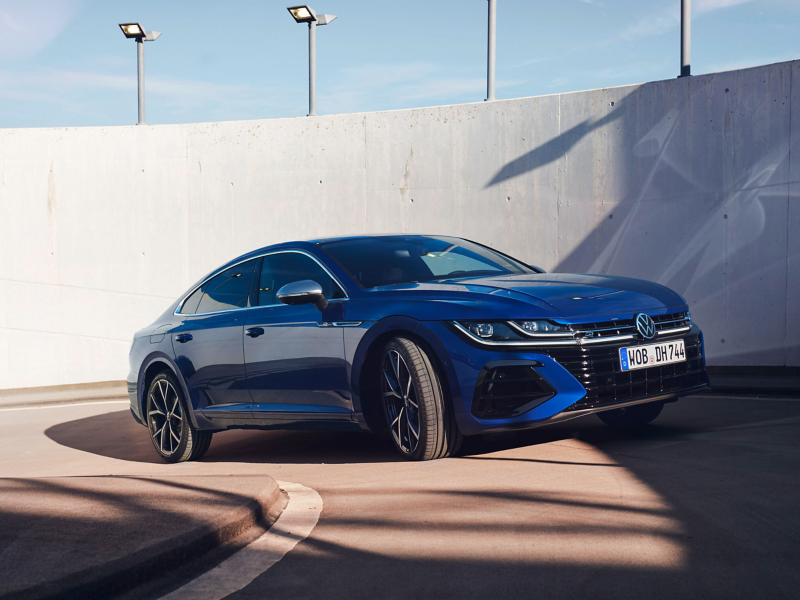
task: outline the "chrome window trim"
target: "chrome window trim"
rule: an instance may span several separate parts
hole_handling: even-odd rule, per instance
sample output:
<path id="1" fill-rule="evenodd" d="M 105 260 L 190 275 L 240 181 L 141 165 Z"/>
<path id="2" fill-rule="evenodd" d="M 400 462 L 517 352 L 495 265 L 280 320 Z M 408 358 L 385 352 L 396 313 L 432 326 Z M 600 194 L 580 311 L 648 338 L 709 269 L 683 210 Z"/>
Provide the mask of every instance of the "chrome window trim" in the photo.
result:
<path id="1" fill-rule="evenodd" d="M 289 306 L 282 303 L 267 305 L 227 309 L 202 313 L 183 314 L 179 312 L 186 300 L 196 291 L 204 285 L 211 279 L 225 271 L 250 261 L 277 254 L 282 254 L 293 253 L 305 255 L 315 261 L 332 279 L 337 285 L 346 298 L 334 299 L 330 299 L 329 302 L 346 301 L 350 299 L 345 288 L 339 279 L 318 259 L 307 251 L 290 249 L 267 252 L 253 257 L 245 259 L 227 267 L 222 268 L 214 272 L 200 283 L 193 288 L 182 298 L 173 314 L 177 316 L 189 317 L 210 315 L 247 310 L 254 308 L 263 308 L 279 306 Z"/>

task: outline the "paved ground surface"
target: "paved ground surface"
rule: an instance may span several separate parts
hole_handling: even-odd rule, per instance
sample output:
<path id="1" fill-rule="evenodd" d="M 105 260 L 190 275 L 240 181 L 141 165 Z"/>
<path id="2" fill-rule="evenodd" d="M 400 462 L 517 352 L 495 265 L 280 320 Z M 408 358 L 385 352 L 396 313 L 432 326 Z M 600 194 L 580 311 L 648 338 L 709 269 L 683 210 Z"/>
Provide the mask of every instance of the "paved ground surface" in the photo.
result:
<path id="1" fill-rule="evenodd" d="M 388 443 L 367 434 L 244 431 L 217 434 L 203 462 L 173 466 L 159 464 L 144 429 L 134 423 L 124 405 L 89 405 L 0 412 L 0 477 L 39 483 L 42 478 L 104 475 L 200 481 L 204 478 L 267 476 L 312 487 L 325 501 L 320 521 L 307 540 L 231 598 L 462 598 L 466 597 L 719 598 L 796 598 L 800 584 L 800 400 L 789 398 L 710 397 L 693 397 L 668 406 L 657 422 L 636 432 L 615 432 L 591 417 L 493 443 L 471 438 L 462 457 L 420 464 L 397 461 Z M 27 527 L 43 531 L 49 515 L 40 505 L 16 504 L 11 516 L 23 520 Z M 130 598 L 154 597 L 195 575 L 191 569 L 182 571 L 171 584 L 131 593 Z M 0 545 L 0 569 L 6 571 L 17 540 L 6 538 Z M 78 517 L 88 521 L 115 517 L 93 512 Z"/>

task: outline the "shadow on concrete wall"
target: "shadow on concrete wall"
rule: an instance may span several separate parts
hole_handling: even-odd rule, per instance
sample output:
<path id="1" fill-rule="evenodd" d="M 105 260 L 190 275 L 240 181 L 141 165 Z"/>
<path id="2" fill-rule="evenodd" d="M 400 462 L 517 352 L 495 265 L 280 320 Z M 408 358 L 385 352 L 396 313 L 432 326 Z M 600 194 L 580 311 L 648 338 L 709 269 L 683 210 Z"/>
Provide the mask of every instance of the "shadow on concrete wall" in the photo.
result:
<path id="1" fill-rule="evenodd" d="M 616 106 L 600 119 L 586 120 L 503 166 L 486 187 L 532 172 L 558 160 L 565 160 L 559 169 L 567 174 L 559 179 L 559 227 L 568 232 L 576 230 L 565 207 L 570 204 L 594 212 L 594 225 L 576 245 L 560 248 L 556 271 L 622 275 L 652 280 L 672 288 L 686 297 L 694 316 L 706 333 L 707 353 L 712 364 L 790 365 L 800 349 L 789 329 L 794 306 L 788 295 L 793 279 L 789 266 L 800 257 L 790 242 L 792 215 L 789 204 L 797 201 L 799 182 L 789 180 L 792 143 L 797 157 L 800 145 L 791 139 L 791 62 L 751 81 L 746 71 L 694 78 L 681 87 L 673 81 L 644 84 L 616 102 Z M 586 178 L 581 169 L 594 170 L 597 162 L 612 170 L 619 183 L 612 194 L 597 192 L 593 198 L 581 197 L 570 179 Z M 600 168 L 587 189 L 604 190 Z M 569 110 L 569 98 L 564 98 L 561 113 Z M 616 131 L 606 127 L 614 122 Z"/>
<path id="2" fill-rule="evenodd" d="M 541 145 L 520 157 L 504 165 L 485 187 L 487 188 L 532 171 L 556 161 L 563 156 L 587 135 L 601 127 L 618 119 L 623 115 L 619 107 L 612 111 L 604 117 L 595 121 L 587 119 L 551 140 Z"/>

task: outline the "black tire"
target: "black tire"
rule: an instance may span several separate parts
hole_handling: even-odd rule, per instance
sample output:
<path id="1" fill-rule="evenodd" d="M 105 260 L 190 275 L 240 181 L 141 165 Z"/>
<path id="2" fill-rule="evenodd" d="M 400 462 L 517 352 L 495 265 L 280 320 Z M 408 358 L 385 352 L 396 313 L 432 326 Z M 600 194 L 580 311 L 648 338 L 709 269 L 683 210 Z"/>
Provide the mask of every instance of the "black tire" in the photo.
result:
<path id="1" fill-rule="evenodd" d="M 424 349 L 408 338 L 396 337 L 389 341 L 382 352 L 379 376 L 381 380 L 381 402 L 388 429 L 395 446 L 403 457 L 410 460 L 430 460 L 451 456 L 459 450 L 463 437 L 458 429 L 450 403 L 444 393 L 439 376 Z"/>
<path id="2" fill-rule="evenodd" d="M 147 425 L 154 448 L 165 462 L 174 463 L 200 459 L 207 451 L 211 442 L 212 432 L 198 430 L 192 425 L 180 384 L 171 373 L 164 372 L 157 375 L 152 381 L 147 393 Z"/>
<path id="3" fill-rule="evenodd" d="M 641 426 L 649 423 L 656 419 L 662 411 L 664 404 L 663 402 L 651 402 L 597 413 L 597 416 L 607 425 L 616 428 L 629 428 Z"/>

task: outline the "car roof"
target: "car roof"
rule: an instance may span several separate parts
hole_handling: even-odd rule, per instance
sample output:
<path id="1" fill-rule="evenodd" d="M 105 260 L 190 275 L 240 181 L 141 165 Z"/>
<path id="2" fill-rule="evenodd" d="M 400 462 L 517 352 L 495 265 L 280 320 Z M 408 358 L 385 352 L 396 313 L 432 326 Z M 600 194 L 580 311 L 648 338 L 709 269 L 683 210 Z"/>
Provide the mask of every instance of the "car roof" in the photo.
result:
<path id="1" fill-rule="evenodd" d="M 408 237 L 457 237 L 448 235 L 436 234 L 406 233 L 397 232 L 398 233 L 361 234 L 357 235 L 341 236 L 326 238 L 322 238 L 311 240 L 308 242 L 316 245 L 349 240 L 368 239 L 372 238 L 391 237 L 401 236 Z"/>

